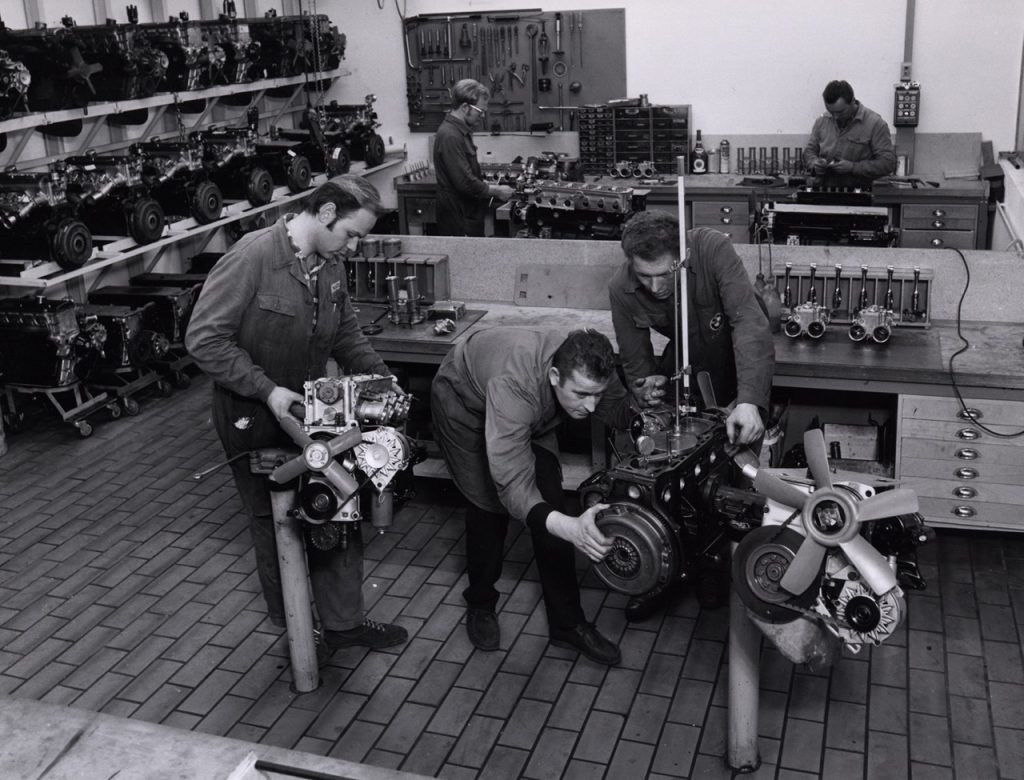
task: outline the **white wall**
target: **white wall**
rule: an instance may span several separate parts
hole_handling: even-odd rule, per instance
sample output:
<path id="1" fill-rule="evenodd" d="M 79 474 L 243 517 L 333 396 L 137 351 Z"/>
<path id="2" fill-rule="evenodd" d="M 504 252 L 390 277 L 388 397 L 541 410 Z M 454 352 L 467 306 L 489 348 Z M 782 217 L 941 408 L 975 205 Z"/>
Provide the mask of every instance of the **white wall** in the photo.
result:
<path id="1" fill-rule="evenodd" d="M 892 108 L 892 84 L 898 79 L 904 50 L 905 0 L 860 0 L 854 4 L 830 0 L 735 0 L 729 4 L 703 0 L 561 0 L 556 5 L 539 4 L 545 11 L 626 7 L 627 90 L 631 97 L 645 91 L 654 103 L 693 103 L 696 124 L 712 137 L 730 134 L 805 134 L 822 109 L 820 92 L 831 78 L 846 78 L 866 104 L 889 118 Z M 912 76 L 922 82 L 923 104 L 919 133 L 979 132 L 999 150 L 1013 148 L 1024 35 L 1024 2 L 1015 0 L 917 0 Z M 385 132 L 400 142 L 409 137 L 412 158 L 426 156 L 426 134 L 408 134 L 400 21 L 393 0 L 380 11 L 371 0 L 319 0 L 317 7 L 338 22 L 349 38 L 348 64 L 354 75 L 338 87 L 340 100 L 358 99 L 366 90 L 377 93 Z M 530 4 L 493 0 L 399 0 L 409 16 L 455 11 L 489 13 Z"/>

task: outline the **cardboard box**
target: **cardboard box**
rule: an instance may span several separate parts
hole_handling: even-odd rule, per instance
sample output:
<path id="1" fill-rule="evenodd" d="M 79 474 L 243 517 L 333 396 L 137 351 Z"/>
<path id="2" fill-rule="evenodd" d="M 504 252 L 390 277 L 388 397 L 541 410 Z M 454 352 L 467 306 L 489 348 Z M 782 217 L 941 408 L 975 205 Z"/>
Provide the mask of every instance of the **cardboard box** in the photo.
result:
<path id="1" fill-rule="evenodd" d="M 826 424 L 822 426 L 826 447 L 830 460 L 882 461 L 882 436 L 881 427 L 874 425 Z"/>

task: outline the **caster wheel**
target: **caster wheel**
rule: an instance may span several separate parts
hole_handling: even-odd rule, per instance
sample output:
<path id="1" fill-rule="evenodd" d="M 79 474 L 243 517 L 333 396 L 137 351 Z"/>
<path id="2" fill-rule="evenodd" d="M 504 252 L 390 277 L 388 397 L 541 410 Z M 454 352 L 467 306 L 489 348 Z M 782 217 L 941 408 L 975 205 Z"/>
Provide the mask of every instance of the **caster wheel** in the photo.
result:
<path id="1" fill-rule="evenodd" d="M 247 186 L 247 198 L 251 205 L 256 206 L 265 205 L 271 201 L 274 187 L 272 178 L 270 174 L 266 169 L 259 167 L 253 167 L 250 173 Z"/>
<path id="2" fill-rule="evenodd" d="M 81 438 L 89 438 L 93 433 L 93 428 L 89 422 L 83 420 L 75 423 L 78 433 Z"/>
<path id="3" fill-rule="evenodd" d="M 223 207 L 223 197 L 220 189 L 213 181 L 202 181 L 196 186 L 191 205 L 191 213 L 198 223 L 207 224 L 214 221 L 220 217 Z"/>
<path id="4" fill-rule="evenodd" d="M 140 408 L 138 402 L 131 398 L 124 398 L 123 400 L 124 412 L 129 416 L 135 416 L 139 414 Z"/>
<path id="5" fill-rule="evenodd" d="M 155 199 L 149 197 L 139 198 L 131 208 L 129 219 L 129 232 L 133 239 L 140 244 L 147 244 L 157 240 L 162 235 L 165 221 L 163 209 Z"/>
<path id="6" fill-rule="evenodd" d="M 175 388 L 180 389 L 185 389 L 189 387 L 191 383 L 191 377 L 187 374 L 181 371 L 176 371 L 172 377 L 172 381 Z"/>
<path id="7" fill-rule="evenodd" d="M 3 421 L 5 431 L 14 434 L 18 433 L 24 430 L 24 414 L 20 412 L 17 413 L 4 415 Z"/>
<path id="8" fill-rule="evenodd" d="M 65 219 L 59 223 L 51 239 L 51 257 L 63 268 L 71 270 L 82 267 L 91 256 L 93 247 L 92 234 L 82 221 L 75 219 Z"/>
<path id="9" fill-rule="evenodd" d="M 111 419 L 119 419 L 122 415 L 122 409 L 115 403 L 107 406 L 107 409 L 110 415 Z"/>
<path id="10" fill-rule="evenodd" d="M 296 155 L 291 161 L 288 168 L 287 179 L 287 186 L 292 193 L 296 193 L 301 192 L 309 188 L 312 180 L 312 173 L 309 161 L 304 155 Z"/>
<path id="11" fill-rule="evenodd" d="M 165 397 L 169 397 L 172 393 L 172 387 L 170 383 L 165 380 L 159 380 L 156 384 L 157 391 L 161 396 Z"/>
<path id="12" fill-rule="evenodd" d="M 381 136 L 377 134 L 373 134 L 367 141 L 365 158 L 367 167 L 375 167 L 379 165 L 383 162 L 385 155 L 385 145 Z"/>

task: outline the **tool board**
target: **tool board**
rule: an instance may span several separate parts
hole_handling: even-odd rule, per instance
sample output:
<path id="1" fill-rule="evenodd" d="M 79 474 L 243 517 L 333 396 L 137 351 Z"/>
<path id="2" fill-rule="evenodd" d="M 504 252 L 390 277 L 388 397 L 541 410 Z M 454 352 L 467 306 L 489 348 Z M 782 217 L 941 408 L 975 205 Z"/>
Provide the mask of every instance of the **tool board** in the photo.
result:
<path id="1" fill-rule="evenodd" d="M 529 131 L 533 125 L 550 122 L 552 131 L 578 130 L 579 107 L 626 97 L 625 10 L 620 8 L 565 11 L 523 11 L 432 14 L 407 18 L 404 22 L 407 66 L 407 91 L 410 129 L 414 132 L 435 132 L 450 107 L 450 88 L 461 78 L 474 78 L 492 91 L 485 130 L 492 132 Z"/>

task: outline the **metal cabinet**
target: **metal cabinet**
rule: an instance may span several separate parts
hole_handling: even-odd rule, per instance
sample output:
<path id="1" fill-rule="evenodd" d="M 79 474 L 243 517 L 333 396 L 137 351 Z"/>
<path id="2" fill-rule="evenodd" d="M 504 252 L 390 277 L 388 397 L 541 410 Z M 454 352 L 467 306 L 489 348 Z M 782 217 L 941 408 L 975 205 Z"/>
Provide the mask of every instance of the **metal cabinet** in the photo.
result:
<path id="1" fill-rule="evenodd" d="M 690 227 L 710 227 L 727 235 L 733 243 L 740 244 L 750 243 L 750 227 L 752 219 L 752 208 L 749 197 L 725 199 L 720 197 L 704 200 L 697 197 L 690 199 Z"/>
<path id="2" fill-rule="evenodd" d="M 1002 438 L 979 427 L 978 422 L 995 432 L 1004 434 L 1019 430 L 1024 419 L 1024 402 L 974 399 L 965 399 L 966 413 L 955 398 L 909 395 L 900 395 L 898 408 L 899 428 L 896 461 L 896 478 L 917 492 L 922 513 L 929 524 L 937 526 L 1024 531 L 1024 438 Z"/>

